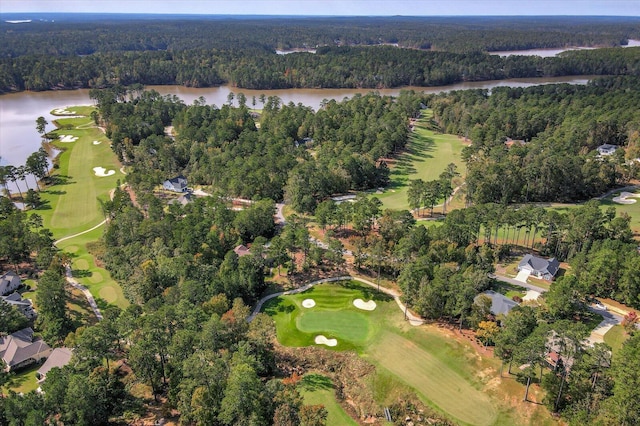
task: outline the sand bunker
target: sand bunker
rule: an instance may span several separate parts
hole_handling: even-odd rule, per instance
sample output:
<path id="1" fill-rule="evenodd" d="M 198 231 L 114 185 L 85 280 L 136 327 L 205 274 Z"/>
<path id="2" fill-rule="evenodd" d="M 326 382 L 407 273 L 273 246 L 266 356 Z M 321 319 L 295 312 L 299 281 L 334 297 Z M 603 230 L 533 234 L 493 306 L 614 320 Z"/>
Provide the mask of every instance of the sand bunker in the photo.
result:
<path id="1" fill-rule="evenodd" d="M 77 141 L 79 137 L 75 137 L 71 135 L 59 135 L 60 142 L 68 143 Z"/>
<path id="2" fill-rule="evenodd" d="M 115 174 L 115 171 L 114 170 L 110 170 L 106 171 L 106 169 L 102 167 L 94 167 L 93 170 L 96 176 L 101 177 L 111 176 L 111 175 Z"/>
<path id="3" fill-rule="evenodd" d="M 306 299 L 302 301 L 302 306 L 306 308 L 311 308 L 315 306 L 316 304 L 316 302 L 312 299 Z"/>
<path id="4" fill-rule="evenodd" d="M 101 143 L 101 141 L 94 140 L 93 143 L 93 145 L 100 145 Z"/>
<path id="5" fill-rule="evenodd" d="M 318 344 L 323 344 L 328 346 L 333 347 L 337 345 L 337 339 L 328 339 L 323 335 L 319 335 L 315 337 L 315 343 Z"/>
<path id="6" fill-rule="evenodd" d="M 356 308 L 369 311 L 373 311 L 376 307 L 376 305 L 375 301 L 371 300 L 366 302 L 361 299 L 356 299 L 352 302 Z"/>
<path id="7" fill-rule="evenodd" d="M 77 113 L 74 111 L 70 111 L 65 108 L 58 108 L 60 109 L 55 109 L 53 110 L 53 114 L 58 115 L 74 115 Z"/>
<path id="8" fill-rule="evenodd" d="M 637 200 L 633 199 L 629 199 L 634 197 L 639 198 L 640 198 L 640 193 L 637 193 L 623 192 L 618 196 L 615 197 L 611 200 L 613 201 L 620 204 L 633 204 L 637 202 Z"/>

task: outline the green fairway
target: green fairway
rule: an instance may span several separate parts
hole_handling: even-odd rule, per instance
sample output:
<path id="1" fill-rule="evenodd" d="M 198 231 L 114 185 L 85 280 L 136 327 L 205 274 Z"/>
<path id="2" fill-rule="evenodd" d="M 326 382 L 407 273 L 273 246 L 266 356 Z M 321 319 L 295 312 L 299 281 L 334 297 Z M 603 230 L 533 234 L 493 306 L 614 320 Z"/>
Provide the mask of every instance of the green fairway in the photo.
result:
<path id="1" fill-rule="evenodd" d="M 58 167 L 53 174 L 55 183 L 40 192 L 45 204 L 44 208 L 34 211 L 43 217 L 45 227 L 49 228 L 56 239 L 83 231 L 96 225 L 104 219 L 99 200 L 108 200 L 109 191 L 114 188 L 118 180 L 123 178 L 117 158 L 111 149 L 107 137 L 93 124 L 91 117 L 80 117 L 78 118 L 63 118 L 55 120 L 60 128 L 54 132 L 59 136 L 67 135 L 79 138 L 74 142 L 53 142 L 54 146 L 64 150 L 58 157 Z M 105 177 L 97 176 L 94 167 L 103 167 L 106 171 L 113 170 L 113 174 Z M 69 108 L 75 111 L 74 107 Z"/>
<path id="2" fill-rule="evenodd" d="M 380 372 L 387 371 L 402 382 L 415 390 L 419 397 L 436 409 L 464 423 L 482 425 L 489 425 L 498 422 L 502 414 L 488 395 L 482 391 L 483 383 L 476 376 L 478 366 L 469 360 L 466 349 L 459 342 L 447 340 L 442 334 L 423 327 L 407 329 L 400 310 L 394 302 L 387 298 L 377 297 L 374 289 L 361 286 L 353 282 L 344 282 L 318 285 L 303 293 L 278 297 L 266 303 L 264 311 L 275 319 L 278 339 L 284 345 L 296 347 L 314 345 L 314 336 L 321 334 L 339 341 L 333 350 L 356 349 L 361 355 L 380 367 Z M 374 311 L 363 311 L 352 306 L 355 298 L 376 300 L 377 306 Z M 317 304 L 311 308 L 302 307 L 302 302 L 306 299 L 313 299 Z"/>
<path id="3" fill-rule="evenodd" d="M 382 335 L 375 345 L 370 348 L 370 355 L 383 367 L 411 386 L 438 408 L 445 412 L 466 423 L 480 425 L 488 425 L 493 424 L 497 416 L 497 412 L 488 396 L 472 385 L 469 379 L 456 371 L 460 366 L 456 365 L 459 354 L 447 355 L 443 348 L 449 348 L 449 345 L 441 341 L 428 342 L 436 336 L 419 335 L 409 339 L 395 333 L 387 332 Z M 462 399 L 465 403 L 461 404 Z"/>
<path id="4" fill-rule="evenodd" d="M 95 108 L 86 106 L 66 108 L 78 115 L 87 115 L 80 117 L 60 118 L 56 120 L 57 130 L 50 133 L 59 136 L 53 145 L 63 150 L 57 158 L 58 167 L 52 172 L 53 183 L 40 192 L 45 206 L 32 212 L 43 217 L 44 226 L 51 230 L 55 239 L 71 236 L 88 230 L 101 223 L 105 219 L 99 202 L 108 200 L 109 193 L 124 176 L 120 171 L 120 165 L 110 146 L 110 142 L 89 116 Z M 74 277 L 89 289 L 101 308 L 109 303 L 124 308 L 129 304 L 123 295 L 122 290 L 106 270 L 96 265 L 93 256 L 87 251 L 87 244 L 100 239 L 105 228 L 99 227 L 89 232 L 61 241 L 57 246 L 71 255 L 73 272 Z M 109 176 L 99 176 L 93 168 L 102 166 Z M 62 136 L 71 136 L 77 139 L 73 142 L 61 142 Z"/>
<path id="5" fill-rule="evenodd" d="M 88 288 L 96 300 L 99 306 L 103 306 L 106 304 L 113 304 L 123 309 L 127 307 L 129 303 L 124 296 L 121 288 L 111 277 L 108 271 L 103 268 L 96 266 L 94 257 L 88 251 L 86 245 L 91 242 L 99 240 L 105 228 L 101 227 L 90 232 L 64 241 L 58 244 L 59 248 L 70 254 L 72 258 L 72 268 L 73 274 L 76 280 Z"/>
<path id="6" fill-rule="evenodd" d="M 618 215 L 625 213 L 629 215 L 631 219 L 630 226 L 633 231 L 636 235 L 640 236 L 640 190 L 635 192 L 638 196 L 634 198 L 630 198 L 630 200 L 638 200 L 632 204 L 620 204 L 611 200 L 616 196 L 620 195 L 619 193 L 613 194 L 613 195 L 602 200 L 601 201 L 602 208 L 606 208 L 611 206 L 615 207 Z"/>
<path id="7" fill-rule="evenodd" d="M 395 161 L 391 166 L 390 183 L 382 194 L 375 195 L 383 203 L 383 207 L 396 210 L 409 209 L 407 198 L 407 191 L 410 180 L 420 179 L 428 181 L 437 179 L 450 163 L 456 164 L 460 173 L 465 169 L 461 156 L 463 141 L 455 135 L 437 133 L 427 127 L 433 113 L 429 109 L 415 126 L 415 130 L 411 135 L 407 148 Z"/>
<path id="8" fill-rule="evenodd" d="M 304 399 L 304 403 L 308 405 L 323 405 L 328 413 L 326 425 L 358 425 L 343 409 L 336 400 L 334 386 L 330 378 L 317 374 L 306 374 L 298 386 L 300 392 Z"/>

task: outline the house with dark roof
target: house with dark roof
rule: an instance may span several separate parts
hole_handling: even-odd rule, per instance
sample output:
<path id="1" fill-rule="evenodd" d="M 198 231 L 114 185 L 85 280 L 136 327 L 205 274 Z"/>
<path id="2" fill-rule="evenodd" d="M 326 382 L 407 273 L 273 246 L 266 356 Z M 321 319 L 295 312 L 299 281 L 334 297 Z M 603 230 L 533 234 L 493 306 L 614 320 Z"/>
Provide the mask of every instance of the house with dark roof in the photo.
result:
<path id="1" fill-rule="evenodd" d="M 557 273 L 560 265 L 556 258 L 546 259 L 531 255 L 532 254 L 526 254 L 520 262 L 517 269 L 519 271 L 528 270 L 532 276 L 551 281 Z"/>
<path id="2" fill-rule="evenodd" d="M 168 202 L 168 204 L 179 204 L 183 206 L 184 206 L 192 202 L 194 197 L 191 193 L 187 192 L 179 196 L 179 197 Z"/>
<path id="3" fill-rule="evenodd" d="M 9 271 L 0 276 L 0 296 L 4 296 L 9 294 L 15 291 L 22 284 L 19 276 L 15 272 Z"/>
<path id="4" fill-rule="evenodd" d="M 187 191 L 187 179 L 183 176 L 178 176 L 171 179 L 165 180 L 163 183 L 163 188 L 169 191 L 182 193 Z"/>
<path id="5" fill-rule="evenodd" d="M 41 361 L 49 356 L 52 350 L 42 339 L 34 339 L 32 328 L 25 328 L 7 336 L 0 337 L 0 356 L 6 365 L 5 371 L 13 371 Z"/>
<path id="6" fill-rule="evenodd" d="M 46 378 L 47 373 L 53 368 L 62 368 L 70 362 L 72 355 L 72 349 L 64 347 L 55 348 L 44 363 L 38 370 L 36 373 L 36 377 L 38 378 L 38 382 L 43 382 Z"/>
<path id="7" fill-rule="evenodd" d="M 605 143 L 605 144 L 601 145 L 597 147 L 597 150 L 600 156 L 606 156 L 614 154 L 618 147 L 619 146 L 615 145 Z"/>
<path id="8" fill-rule="evenodd" d="M 37 314 L 33 308 L 31 301 L 27 299 L 22 299 L 21 295 L 17 291 L 7 296 L 0 296 L 0 299 L 12 306 L 15 306 L 17 310 L 23 314 L 27 319 L 31 320 L 35 318 Z"/>
<path id="9" fill-rule="evenodd" d="M 479 304 L 482 296 L 488 297 L 492 301 L 490 310 L 491 314 L 496 315 L 507 315 L 510 311 L 510 310 L 519 305 L 518 303 L 511 299 L 501 294 L 491 290 L 488 290 L 484 292 L 477 295 L 474 299 L 474 303 Z"/>

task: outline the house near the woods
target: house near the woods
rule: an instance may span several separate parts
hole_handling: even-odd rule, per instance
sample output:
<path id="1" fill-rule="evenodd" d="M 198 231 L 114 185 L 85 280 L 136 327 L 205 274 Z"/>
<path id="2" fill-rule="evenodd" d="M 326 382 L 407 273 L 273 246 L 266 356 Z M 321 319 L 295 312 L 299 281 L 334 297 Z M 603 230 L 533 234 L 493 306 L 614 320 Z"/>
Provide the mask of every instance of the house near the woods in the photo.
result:
<path id="1" fill-rule="evenodd" d="M 598 154 L 602 156 L 606 156 L 614 154 L 618 147 L 617 145 L 608 144 L 604 144 L 597 147 Z"/>
<path id="2" fill-rule="evenodd" d="M 11 306 L 15 306 L 17 310 L 23 314 L 27 319 L 31 320 L 35 318 L 37 314 L 33 308 L 31 301 L 27 299 L 22 299 L 22 296 L 18 292 L 14 292 L 7 296 L 0 296 L 0 299 Z"/>
<path id="3" fill-rule="evenodd" d="M 4 296 L 9 294 L 15 291 L 22 284 L 19 276 L 15 272 L 9 271 L 0 276 L 0 296 Z"/>
<path id="4" fill-rule="evenodd" d="M 171 179 L 165 180 L 163 183 L 163 188 L 169 191 L 182 193 L 187 191 L 187 179 L 183 176 L 178 176 Z"/>
<path id="5" fill-rule="evenodd" d="M 179 204 L 183 206 L 184 206 L 192 202 L 194 196 L 190 193 L 183 193 L 185 194 L 181 195 L 176 199 L 171 200 L 168 204 Z"/>
<path id="6" fill-rule="evenodd" d="M 526 254 L 520 262 L 517 269 L 519 271 L 528 270 L 532 276 L 551 281 L 557 273 L 560 266 L 558 261 L 556 258 L 546 259 L 531 255 L 532 254 Z"/>
<path id="7" fill-rule="evenodd" d="M 52 350 L 44 340 L 40 339 L 34 339 L 32 328 L 25 328 L 7 336 L 0 337 L 0 355 L 6 366 L 5 371 L 13 371 L 40 362 L 45 359 L 50 355 Z"/>
<path id="8" fill-rule="evenodd" d="M 248 248 L 244 245 L 241 244 L 241 245 L 236 246 L 233 251 L 239 256 L 237 257 L 242 257 L 251 254 L 249 248 Z"/>
<path id="9" fill-rule="evenodd" d="M 489 298 L 492 301 L 490 310 L 491 314 L 496 315 L 507 315 L 510 311 L 510 310 L 519 305 L 518 303 L 511 299 L 501 294 L 491 290 L 488 290 L 484 292 L 479 294 L 474 298 L 474 302 L 479 305 L 480 301 L 480 298 L 484 296 Z"/>
<path id="10" fill-rule="evenodd" d="M 72 349 L 64 347 L 60 347 L 53 350 L 50 355 L 44 363 L 38 370 L 36 373 L 37 378 L 40 383 L 44 381 L 48 372 L 53 368 L 62 368 L 70 362 L 72 355 Z"/>

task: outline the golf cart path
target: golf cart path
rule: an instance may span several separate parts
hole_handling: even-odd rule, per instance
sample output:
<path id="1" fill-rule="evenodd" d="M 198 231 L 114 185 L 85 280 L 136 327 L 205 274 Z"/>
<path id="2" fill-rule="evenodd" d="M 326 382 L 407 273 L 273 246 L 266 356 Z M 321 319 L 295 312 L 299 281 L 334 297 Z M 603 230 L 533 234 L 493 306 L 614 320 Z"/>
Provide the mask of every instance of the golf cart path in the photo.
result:
<path id="1" fill-rule="evenodd" d="M 406 316 L 410 324 L 414 326 L 422 325 L 424 321 L 423 319 L 409 311 L 405 305 L 401 302 L 399 293 L 391 289 L 380 287 L 376 284 L 370 281 L 360 278 L 348 275 L 344 276 L 322 279 L 311 282 L 301 287 L 290 290 L 271 294 L 264 297 L 258 301 L 252 313 L 246 320 L 250 323 L 261 310 L 263 305 L 267 301 L 280 296 L 300 293 L 309 289 L 315 285 L 330 282 L 352 280 L 369 285 L 392 297 L 395 301 L 401 310 Z"/>

